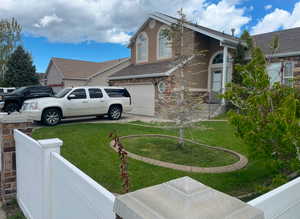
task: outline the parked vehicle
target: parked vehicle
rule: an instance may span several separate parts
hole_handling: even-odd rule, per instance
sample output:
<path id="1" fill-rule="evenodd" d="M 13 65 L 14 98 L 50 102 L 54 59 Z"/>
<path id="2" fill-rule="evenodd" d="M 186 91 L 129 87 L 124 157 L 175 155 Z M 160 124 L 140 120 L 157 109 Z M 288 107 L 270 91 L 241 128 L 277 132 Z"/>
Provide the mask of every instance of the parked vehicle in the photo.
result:
<path id="1" fill-rule="evenodd" d="M 65 88 L 53 97 L 36 99 L 25 101 L 21 112 L 26 114 L 30 118 L 36 121 L 40 121 L 47 125 L 52 126 L 58 124 L 63 118 L 87 116 L 99 116 L 108 115 L 110 119 L 115 120 L 120 119 L 123 112 L 128 112 L 132 110 L 131 97 L 129 93 L 125 88 L 115 87 L 77 87 L 75 88 Z"/>
<path id="2" fill-rule="evenodd" d="M 25 100 L 43 97 L 49 97 L 54 95 L 53 91 L 51 87 L 43 86 L 30 86 L 28 87 L 22 87 L 17 89 L 10 93 L 6 94 L 0 96 L 0 106 L 2 109 L 2 111 L 10 113 L 15 111 L 19 111 L 22 107 L 23 104 Z"/>
<path id="3" fill-rule="evenodd" d="M 4 95 L 12 92 L 17 88 L 13 87 L 0 87 L 0 95 Z"/>

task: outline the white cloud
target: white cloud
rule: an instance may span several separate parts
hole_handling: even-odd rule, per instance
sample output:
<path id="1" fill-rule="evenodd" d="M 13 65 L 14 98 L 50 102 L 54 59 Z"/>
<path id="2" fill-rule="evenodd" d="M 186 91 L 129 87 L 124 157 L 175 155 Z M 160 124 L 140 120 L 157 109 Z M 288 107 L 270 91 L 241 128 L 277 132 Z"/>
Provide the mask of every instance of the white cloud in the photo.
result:
<path id="1" fill-rule="evenodd" d="M 159 0 L 75 0 L 49 0 L 45 1 L 41 0 L 0 0 L 0 19 L 3 18 L 15 17 L 22 25 L 25 32 L 34 36 L 40 36 L 48 38 L 50 41 L 61 42 L 71 42 L 75 43 L 79 42 L 88 41 L 120 43 L 126 43 L 132 34 L 144 21 L 148 14 L 157 11 L 163 12 L 174 16 L 179 8 L 183 7 L 189 19 L 198 21 L 199 24 L 230 33 L 230 28 L 236 28 L 238 34 L 243 25 L 248 23 L 250 18 L 245 15 L 245 9 L 239 7 L 240 0 L 222 0 L 216 4 L 209 3 L 209 0 Z"/>
<path id="2" fill-rule="evenodd" d="M 40 19 L 39 23 L 34 24 L 34 26 L 39 28 L 44 27 L 46 27 L 52 24 L 59 23 L 60 23 L 64 20 L 61 18 L 60 18 L 55 14 L 48 16 L 44 16 L 44 17 Z"/>
<path id="3" fill-rule="evenodd" d="M 251 18 L 244 15 L 246 10 L 245 8 L 237 8 L 236 5 L 240 2 L 238 1 L 230 0 L 232 1 L 224 0 L 223 0 L 218 3 L 209 5 L 199 12 L 198 16 L 197 21 L 198 24 L 212 28 L 218 30 L 222 32 L 231 33 L 231 29 L 233 28 L 236 30 L 236 34 L 239 34 L 241 32 L 241 28 L 251 20 Z"/>
<path id="4" fill-rule="evenodd" d="M 262 19 L 253 27 L 251 32 L 254 34 L 258 34 L 263 33 L 275 31 L 281 29 L 285 29 L 289 28 L 300 27 L 300 2 L 299 2 L 297 3 L 296 3 L 292 12 L 291 13 L 285 10 L 279 9 L 277 8 L 272 12 L 268 14 Z"/>
<path id="5" fill-rule="evenodd" d="M 272 9 L 273 6 L 270 4 L 268 6 L 267 4 L 264 8 L 266 9 L 264 10 L 268 10 Z"/>

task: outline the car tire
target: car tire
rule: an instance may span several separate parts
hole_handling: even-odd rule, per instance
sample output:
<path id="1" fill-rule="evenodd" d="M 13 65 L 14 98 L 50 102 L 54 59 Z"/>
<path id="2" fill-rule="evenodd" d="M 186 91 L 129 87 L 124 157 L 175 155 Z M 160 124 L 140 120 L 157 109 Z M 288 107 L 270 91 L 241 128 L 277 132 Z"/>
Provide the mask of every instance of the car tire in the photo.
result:
<path id="1" fill-rule="evenodd" d="M 10 114 L 11 113 L 12 113 L 19 110 L 19 105 L 16 103 L 9 103 L 7 104 L 6 105 L 4 111 Z"/>
<path id="2" fill-rule="evenodd" d="M 58 124 L 61 120 L 61 112 L 57 109 L 47 109 L 43 112 L 42 116 L 42 120 L 43 124 L 47 125 L 48 126 L 54 126 Z"/>
<path id="3" fill-rule="evenodd" d="M 108 115 L 111 120 L 119 120 L 121 118 L 122 114 L 122 109 L 121 107 L 117 105 L 112 105 L 114 106 L 111 106 L 109 110 Z"/>

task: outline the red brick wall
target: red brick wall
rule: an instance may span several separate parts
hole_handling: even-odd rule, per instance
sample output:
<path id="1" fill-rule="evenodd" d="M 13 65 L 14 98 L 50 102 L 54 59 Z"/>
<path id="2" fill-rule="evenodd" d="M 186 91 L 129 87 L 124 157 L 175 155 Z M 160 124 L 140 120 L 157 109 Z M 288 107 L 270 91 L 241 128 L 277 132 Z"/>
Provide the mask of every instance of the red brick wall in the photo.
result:
<path id="1" fill-rule="evenodd" d="M 2 123 L 0 125 L 0 133 L 1 155 L 2 159 L 1 164 L 2 166 L 0 182 L 1 194 L 2 201 L 5 202 L 15 198 L 16 194 L 16 162 L 15 147 L 15 143 L 13 133 L 13 129 L 18 129 L 28 135 L 31 135 L 32 131 L 32 123 L 30 122 Z"/>

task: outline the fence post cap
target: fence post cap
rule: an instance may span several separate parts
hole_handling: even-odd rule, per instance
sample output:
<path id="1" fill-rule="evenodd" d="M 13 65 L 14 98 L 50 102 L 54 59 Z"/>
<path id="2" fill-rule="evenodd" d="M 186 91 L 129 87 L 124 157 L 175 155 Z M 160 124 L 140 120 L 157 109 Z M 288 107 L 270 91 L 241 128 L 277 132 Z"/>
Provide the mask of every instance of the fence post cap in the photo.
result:
<path id="1" fill-rule="evenodd" d="M 123 195 L 117 196 L 114 205 L 114 212 L 123 219 L 170 219 L 168 218 L 177 219 L 215 218 L 240 219 L 264 219 L 264 213 L 260 210 L 255 208 L 240 200 L 206 186 L 195 180 L 189 177 L 183 177 L 158 185 L 143 189 Z"/>
<path id="2" fill-rule="evenodd" d="M 63 145 L 63 141 L 57 138 L 54 138 L 52 139 L 38 140 L 39 144 L 44 148 L 55 148 L 59 147 L 58 148 L 62 146 Z"/>

